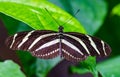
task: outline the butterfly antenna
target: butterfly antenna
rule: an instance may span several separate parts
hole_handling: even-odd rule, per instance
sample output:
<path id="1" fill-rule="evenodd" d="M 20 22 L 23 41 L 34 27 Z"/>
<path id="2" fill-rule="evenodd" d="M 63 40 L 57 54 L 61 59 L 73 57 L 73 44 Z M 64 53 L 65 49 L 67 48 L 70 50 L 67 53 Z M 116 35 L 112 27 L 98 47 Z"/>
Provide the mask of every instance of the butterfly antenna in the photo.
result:
<path id="1" fill-rule="evenodd" d="M 64 23 L 61 25 L 64 25 L 72 19 L 74 17 L 72 17 L 69 19 Z M 80 10 L 79 8 L 75 13 L 74 16 L 76 16 Z"/>
<path id="2" fill-rule="evenodd" d="M 57 21 L 48 10 L 46 7 L 45 9 L 55 22 L 60 26 L 60 25 Z"/>

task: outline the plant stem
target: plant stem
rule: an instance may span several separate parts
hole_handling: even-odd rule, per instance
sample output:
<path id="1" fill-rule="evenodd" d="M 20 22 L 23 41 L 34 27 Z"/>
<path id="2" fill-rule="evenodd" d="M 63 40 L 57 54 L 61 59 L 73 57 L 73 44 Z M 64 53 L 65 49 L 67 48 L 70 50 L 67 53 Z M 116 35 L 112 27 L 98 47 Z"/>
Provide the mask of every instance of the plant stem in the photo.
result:
<path id="1" fill-rule="evenodd" d="M 94 77 L 98 77 L 98 72 L 94 67 L 91 71 L 91 73 L 92 73 Z"/>

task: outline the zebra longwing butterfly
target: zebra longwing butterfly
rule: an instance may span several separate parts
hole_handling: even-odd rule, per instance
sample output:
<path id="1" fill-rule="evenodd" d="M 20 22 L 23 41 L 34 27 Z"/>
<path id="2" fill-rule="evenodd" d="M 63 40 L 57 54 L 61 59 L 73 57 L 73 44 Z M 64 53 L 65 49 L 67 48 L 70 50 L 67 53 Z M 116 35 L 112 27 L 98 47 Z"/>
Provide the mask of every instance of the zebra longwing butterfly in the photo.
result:
<path id="1" fill-rule="evenodd" d="M 63 32 L 63 28 L 61 25 L 59 28 L 59 32 L 48 30 L 37 30 L 22 32 L 17 33 L 14 35 L 7 38 L 6 43 L 9 48 L 15 50 L 21 50 L 28 51 L 34 56 L 45 59 L 50 59 L 55 57 L 59 55 L 59 56 L 63 57 L 68 60 L 71 61 L 80 61 L 86 59 L 87 56 L 94 56 L 101 57 L 108 56 L 110 54 L 111 50 L 110 46 L 106 43 L 99 39 L 92 36 L 75 32 Z"/>

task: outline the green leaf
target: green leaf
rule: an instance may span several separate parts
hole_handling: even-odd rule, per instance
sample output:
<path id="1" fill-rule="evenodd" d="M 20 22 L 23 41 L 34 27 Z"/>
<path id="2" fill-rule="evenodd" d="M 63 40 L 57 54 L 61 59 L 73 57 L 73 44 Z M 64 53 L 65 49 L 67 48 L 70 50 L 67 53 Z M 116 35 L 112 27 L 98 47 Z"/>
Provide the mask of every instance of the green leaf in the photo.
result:
<path id="1" fill-rule="evenodd" d="M 93 1 L 87 0 L 73 0 L 75 1 L 71 0 L 48 0 L 56 4 L 62 8 L 66 10 L 72 14 L 73 16 L 77 10 L 80 9 L 80 11 L 76 16 L 76 17 L 84 27 L 86 29 L 87 33 L 92 34 L 94 34 L 97 30 L 98 32 L 98 30 L 102 25 L 104 21 L 105 16 L 106 18 L 107 10 L 107 5 L 105 0 L 91 0 Z M 69 10 L 68 8 L 69 6 Z"/>
<path id="2" fill-rule="evenodd" d="M 58 7 L 54 5 L 47 1 L 43 0 L 39 1 L 40 2 L 35 1 L 23 0 L 19 1 L 7 0 L 0 0 L 0 12 L 1 12 L 16 19 L 21 21 L 27 24 L 33 28 L 36 29 L 45 29 L 54 30 L 58 30 L 58 27 L 60 23 L 60 26 L 61 25 L 65 23 L 65 25 L 63 25 L 65 29 L 63 30 L 66 31 L 72 31 L 85 33 L 85 31 L 81 24 L 74 18 L 72 18 L 68 23 L 68 21 L 72 16 L 64 11 Z M 49 13 L 45 10 L 45 8 L 48 9 Z M 55 21 L 56 20 L 59 23 L 59 24 L 58 25 Z M 54 20 L 53 18 L 51 17 L 53 17 L 56 19 Z"/>
<path id="3" fill-rule="evenodd" d="M 36 66 L 37 66 L 36 71 L 36 75 L 39 77 L 46 77 L 48 73 L 57 63 L 61 61 L 61 58 L 59 57 L 55 57 L 57 58 L 45 60 L 41 59 L 37 59 Z"/>
<path id="4" fill-rule="evenodd" d="M 77 66 L 71 66 L 70 70 L 71 70 L 72 73 L 83 74 L 90 72 L 95 76 L 93 77 L 97 77 L 98 75 L 98 73 L 96 69 L 96 61 L 95 57 L 93 57 L 89 56 L 85 61 L 79 62 L 81 63 Z"/>
<path id="5" fill-rule="evenodd" d="M 102 62 L 97 65 L 97 70 L 101 73 L 103 77 L 119 77 L 120 75 L 120 56 L 119 56 L 117 57 L 116 57 L 112 59 L 110 59 L 106 61 Z"/>
<path id="6" fill-rule="evenodd" d="M 120 16 L 120 4 L 116 5 L 112 10 L 112 14 L 114 15 L 116 15 Z"/>
<path id="7" fill-rule="evenodd" d="M 25 77 L 25 76 L 21 71 L 19 66 L 12 61 L 8 60 L 4 61 L 6 62 L 0 62 L 0 77 Z"/>

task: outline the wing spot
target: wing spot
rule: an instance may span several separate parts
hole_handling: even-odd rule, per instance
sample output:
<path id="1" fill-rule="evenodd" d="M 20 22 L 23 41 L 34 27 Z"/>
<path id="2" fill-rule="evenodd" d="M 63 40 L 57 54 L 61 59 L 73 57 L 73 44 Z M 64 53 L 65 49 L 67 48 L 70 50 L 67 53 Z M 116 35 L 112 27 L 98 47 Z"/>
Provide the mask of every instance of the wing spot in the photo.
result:
<path id="1" fill-rule="evenodd" d="M 74 59 L 81 60 L 81 58 L 78 58 L 72 55 L 65 50 L 63 48 L 62 51 L 72 58 Z"/>
<path id="2" fill-rule="evenodd" d="M 44 54 L 38 55 L 40 54 L 36 55 L 42 57 L 48 56 L 52 54 L 57 52 L 58 50 L 59 52 L 59 49 L 55 49 L 57 50 L 54 50 L 51 52 Z M 34 52 L 34 54 L 35 54 L 35 53 Z"/>

